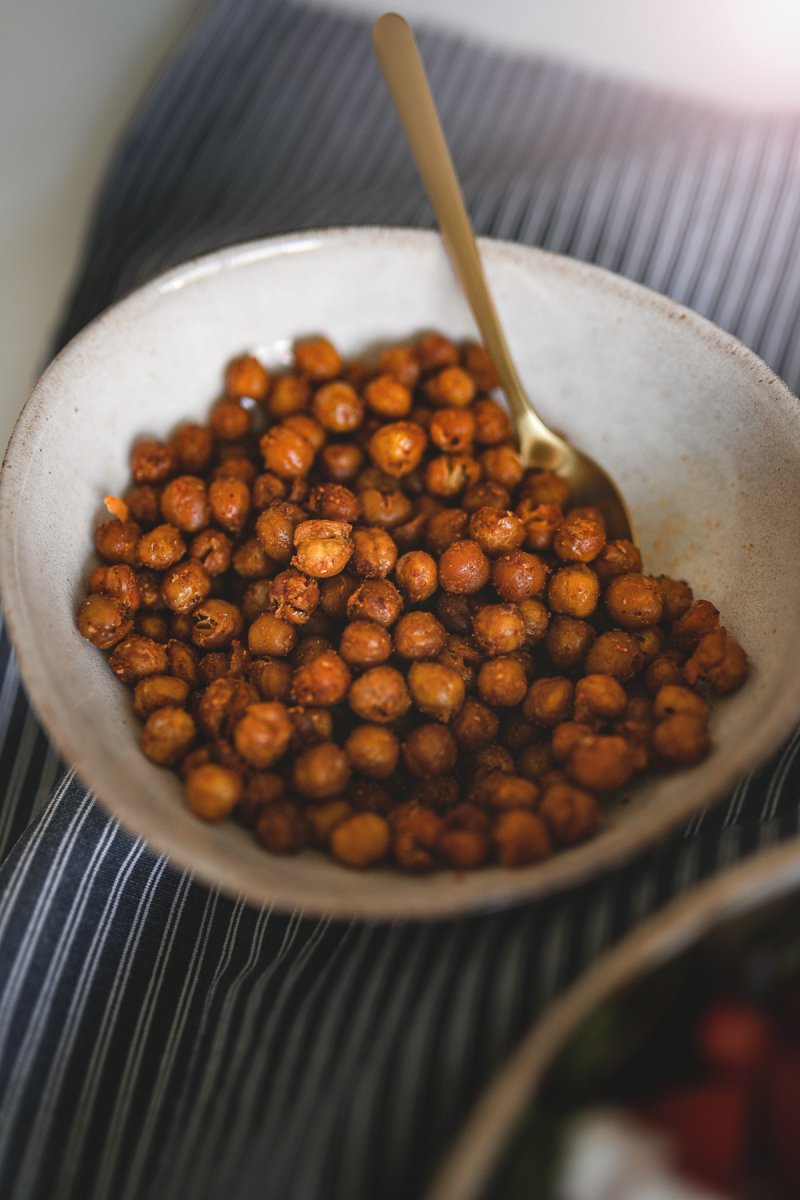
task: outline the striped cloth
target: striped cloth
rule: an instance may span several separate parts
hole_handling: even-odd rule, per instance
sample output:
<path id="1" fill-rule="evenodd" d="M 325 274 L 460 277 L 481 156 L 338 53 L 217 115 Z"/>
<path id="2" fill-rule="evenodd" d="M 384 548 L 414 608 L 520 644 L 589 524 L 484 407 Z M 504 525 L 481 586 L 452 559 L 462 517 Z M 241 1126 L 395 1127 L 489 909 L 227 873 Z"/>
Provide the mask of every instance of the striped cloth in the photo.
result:
<path id="1" fill-rule="evenodd" d="M 3 634 L 0 730 L 0 1195 L 9 1200 L 178 1200 L 419 1198 L 437 1161 L 483 1085 L 542 1007 L 603 950 L 677 892 L 758 848 L 799 832 L 800 733 L 736 788 L 726 803 L 609 877 L 520 910 L 434 925 L 341 924 L 250 908 L 194 883 L 112 822 L 57 757 L 26 701 L 12 654 Z M 667 293 L 737 333 L 796 388 L 800 380 L 800 125 L 797 117 L 746 117 L 582 73 L 550 61 L 501 55 L 450 37 L 424 33 L 420 42 L 476 226 L 481 233 L 537 244 L 599 263 Z M 365 23 L 276 0 L 215 0 L 202 16 L 146 100 L 117 153 L 99 203 L 83 267 L 58 339 L 63 341 L 116 296 L 174 262 L 224 243 L 304 227 L 349 223 L 431 224 L 431 216 L 376 70 Z"/>

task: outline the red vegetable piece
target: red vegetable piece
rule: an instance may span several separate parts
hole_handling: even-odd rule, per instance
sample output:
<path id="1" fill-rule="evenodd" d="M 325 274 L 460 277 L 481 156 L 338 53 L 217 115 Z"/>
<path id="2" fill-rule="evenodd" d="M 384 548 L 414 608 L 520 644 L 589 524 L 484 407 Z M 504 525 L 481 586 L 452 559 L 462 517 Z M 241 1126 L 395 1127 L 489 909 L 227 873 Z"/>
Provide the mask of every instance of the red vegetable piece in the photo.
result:
<path id="1" fill-rule="evenodd" d="M 701 1019 L 697 1029 L 697 1047 L 702 1060 L 709 1066 L 722 1072 L 749 1075 L 758 1071 L 766 1063 L 772 1040 L 770 1025 L 764 1015 L 748 1005 L 727 1001 L 720 1001 L 711 1005 Z"/>
<path id="2" fill-rule="evenodd" d="M 767 1142 L 771 1176 L 774 1180 L 774 1195 L 793 1197 L 800 1196 L 800 1046 L 778 1042 L 767 1066 L 765 1093 Z"/>
<path id="3" fill-rule="evenodd" d="M 699 1182 L 728 1194 L 738 1194 L 748 1156 L 748 1135 L 750 1100 L 749 1087 L 740 1079 L 728 1079 L 677 1087 L 645 1101 L 641 1108 L 641 1115 L 669 1137 L 672 1143 L 677 1167 Z"/>

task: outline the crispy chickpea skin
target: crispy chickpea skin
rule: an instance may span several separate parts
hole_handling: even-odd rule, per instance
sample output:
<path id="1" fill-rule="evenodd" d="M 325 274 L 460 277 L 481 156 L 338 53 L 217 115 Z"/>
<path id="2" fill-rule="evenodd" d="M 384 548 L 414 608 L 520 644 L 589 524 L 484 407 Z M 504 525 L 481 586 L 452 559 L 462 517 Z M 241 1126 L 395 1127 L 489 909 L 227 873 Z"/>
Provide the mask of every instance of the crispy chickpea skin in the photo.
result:
<path id="1" fill-rule="evenodd" d="M 391 829 L 385 818 L 374 812 L 357 813 L 338 824 L 330 834 L 330 847 L 335 857 L 345 865 L 355 868 L 364 868 L 378 864 L 387 856 L 391 843 Z"/>
<path id="2" fill-rule="evenodd" d="M 164 766 L 174 766 L 191 748 L 196 736 L 196 726 L 191 716 L 182 707 L 166 706 L 154 710 L 147 718 L 141 737 L 140 745 L 143 752 L 152 762 Z"/>
<path id="3" fill-rule="evenodd" d="M 345 568 L 353 555 L 354 547 L 351 525 L 344 521 L 310 520 L 299 523 L 294 531 L 294 544 L 297 552 L 291 562 L 308 575 L 324 579 L 339 573 Z"/>
<path id="4" fill-rule="evenodd" d="M 353 541 L 352 570 L 358 575 L 364 578 L 382 578 L 390 574 L 394 568 L 398 557 L 397 545 L 389 533 L 385 530 L 373 528 L 360 528 L 353 531 Z"/>
<path id="5" fill-rule="evenodd" d="M 233 639 L 239 637 L 243 629 L 243 621 L 239 609 L 234 605 L 226 601 L 212 598 L 205 601 L 193 611 L 192 640 L 197 647 L 206 650 L 217 650 L 229 646 Z"/>

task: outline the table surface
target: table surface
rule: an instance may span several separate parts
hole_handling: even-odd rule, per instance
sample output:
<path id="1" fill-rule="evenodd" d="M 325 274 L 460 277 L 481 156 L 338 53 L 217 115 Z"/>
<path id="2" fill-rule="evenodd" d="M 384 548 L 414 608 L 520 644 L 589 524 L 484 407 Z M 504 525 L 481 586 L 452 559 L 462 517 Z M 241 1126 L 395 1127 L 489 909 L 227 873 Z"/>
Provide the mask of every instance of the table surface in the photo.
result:
<path id="1" fill-rule="evenodd" d="M 0 144 L 6 164 L 0 196 L 0 357 L 5 378 L 0 397 L 0 446 L 4 446 L 18 411 L 46 359 L 49 340 L 77 264 L 93 200 L 112 149 L 145 87 L 202 4 L 202 0 L 73 0 L 61 6 L 50 0 L 27 0 L 4 7 L 0 46 Z M 413 20 L 424 18 L 508 48 L 546 52 L 662 86 L 674 87 L 740 106 L 800 108 L 800 75 L 795 71 L 800 42 L 800 6 L 781 0 L 704 0 L 700 16 L 695 0 L 674 0 L 670 6 L 641 5 L 638 0 L 609 0 L 600 8 L 591 0 L 563 0 L 536 13 L 526 0 L 497 0 L 489 7 L 480 0 L 407 0 L 402 10 Z M 386 0 L 316 0 L 324 6 L 375 15 L 386 8 Z"/>

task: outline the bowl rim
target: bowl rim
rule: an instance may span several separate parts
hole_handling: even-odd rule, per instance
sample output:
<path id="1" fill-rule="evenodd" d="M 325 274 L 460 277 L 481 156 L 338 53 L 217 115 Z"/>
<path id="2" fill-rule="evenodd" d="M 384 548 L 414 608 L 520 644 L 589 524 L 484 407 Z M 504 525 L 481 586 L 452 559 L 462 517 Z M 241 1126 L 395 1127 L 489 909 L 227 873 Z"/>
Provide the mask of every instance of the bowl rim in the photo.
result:
<path id="1" fill-rule="evenodd" d="M 745 737 L 731 750 L 714 783 L 701 798 L 675 797 L 668 808 L 644 808 L 580 846 L 566 849 L 547 861 L 503 874 L 487 889 L 471 891 L 460 886 L 428 896 L 425 888 L 409 889 L 407 903 L 377 895 L 364 902 L 333 894 L 325 905 L 315 897 L 299 897 L 281 879 L 253 889 L 227 871 L 196 861 L 177 836 L 150 832 L 146 816 L 101 794 L 93 764 L 80 745 L 62 731 L 32 626 L 28 623 L 16 563 L 16 513 L 32 458 L 25 452 L 48 409 L 47 392 L 88 340 L 106 327 L 158 302 L 159 297 L 220 273 L 270 259 L 347 241 L 428 246 L 447 257 L 436 230 L 383 226 L 350 226 L 297 232 L 230 245 L 179 264 L 127 292 L 80 330 L 45 369 L 16 420 L 0 470 L 0 587 L 5 621 L 18 659 L 21 676 L 37 715 L 59 752 L 111 815 L 153 850 L 204 883 L 254 903 L 279 909 L 343 920 L 433 921 L 509 908 L 583 882 L 627 860 L 707 806 L 721 799 L 746 772 L 767 758 L 794 726 L 800 706 L 800 672 L 785 685 L 782 704 L 774 704 L 762 723 L 756 752 Z M 558 271 L 638 305 L 644 304 L 671 320 L 679 320 L 724 353 L 738 358 L 759 383 L 772 389 L 772 400 L 800 410 L 800 402 L 774 371 L 734 337 L 695 312 L 646 287 L 597 266 L 528 245 L 491 238 L 478 239 L 483 251 L 525 266 L 540 258 Z"/>
<path id="2" fill-rule="evenodd" d="M 425 1200 L 478 1200 L 524 1108 L 534 1097 L 550 1066 L 584 1019 L 600 1005 L 632 983 L 687 950 L 723 922 L 800 890 L 800 838 L 796 837 L 781 846 L 762 850 L 747 860 L 694 887 L 648 919 L 589 967 L 558 999 L 549 1004 L 486 1085 L 444 1155 L 425 1195 Z"/>

